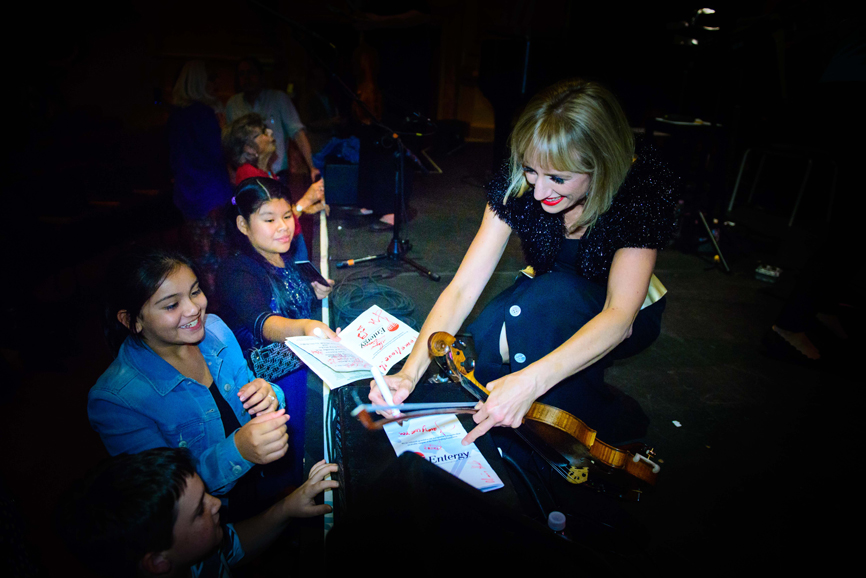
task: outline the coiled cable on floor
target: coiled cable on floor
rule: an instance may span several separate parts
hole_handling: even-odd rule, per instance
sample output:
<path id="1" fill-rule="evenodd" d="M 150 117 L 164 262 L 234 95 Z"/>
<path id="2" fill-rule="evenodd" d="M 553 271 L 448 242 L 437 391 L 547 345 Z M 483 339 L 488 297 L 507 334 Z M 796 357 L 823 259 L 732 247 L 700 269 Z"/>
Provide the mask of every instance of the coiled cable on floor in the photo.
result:
<path id="1" fill-rule="evenodd" d="M 416 330 L 419 328 L 419 323 L 411 316 L 415 309 L 415 304 L 409 296 L 379 281 L 393 276 L 393 271 L 386 268 L 377 268 L 367 270 L 358 270 L 351 273 L 337 284 L 329 297 L 335 316 L 336 327 L 344 327 L 374 304 Z"/>

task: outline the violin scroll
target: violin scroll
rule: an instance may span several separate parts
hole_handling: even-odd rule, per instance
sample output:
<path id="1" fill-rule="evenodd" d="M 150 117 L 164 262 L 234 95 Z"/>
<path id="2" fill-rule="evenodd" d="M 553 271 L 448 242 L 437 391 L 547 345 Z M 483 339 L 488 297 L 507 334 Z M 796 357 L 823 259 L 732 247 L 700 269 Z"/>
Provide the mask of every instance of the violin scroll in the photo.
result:
<path id="1" fill-rule="evenodd" d="M 440 357 L 444 356 L 448 348 L 457 341 L 456 338 L 446 332 L 440 332 L 432 333 L 428 340 L 428 347 L 432 356 L 436 357 Z"/>
<path id="2" fill-rule="evenodd" d="M 444 364 L 440 363 L 441 367 L 448 373 L 448 377 L 453 381 L 461 384 L 475 396 L 483 400 L 491 393 L 474 378 L 474 360 L 466 357 L 464 352 L 466 344 L 446 332 L 437 332 L 432 334 L 428 340 L 428 348 L 431 355 L 436 358 L 444 360 Z M 477 392 L 481 392 L 482 396 Z"/>

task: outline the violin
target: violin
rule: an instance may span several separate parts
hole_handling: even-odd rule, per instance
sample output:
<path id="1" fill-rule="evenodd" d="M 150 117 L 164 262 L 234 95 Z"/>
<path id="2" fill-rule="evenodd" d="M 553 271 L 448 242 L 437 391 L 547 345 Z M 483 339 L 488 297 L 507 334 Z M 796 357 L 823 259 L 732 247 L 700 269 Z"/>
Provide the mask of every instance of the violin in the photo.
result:
<path id="1" fill-rule="evenodd" d="M 575 484 L 585 484 L 599 491 L 609 492 L 611 482 L 620 490 L 625 490 L 623 497 L 638 499 L 643 487 L 655 485 L 660 466 L 652 460 L 655 451 L 644 444 L 629 444 L 617 447 L 599 440 L 596 432 L 581 420 L 568 412 L 552 406 L 534 402 L 525 417 L 523 425 L 514 431 L 558 473 L 569 482 Z M 490 392 L 474 378 L 474 362 L 468 359 L 464 353 L 465 345 L 446 332 L 437 332 L 430 336 L 428 343 L 430 354 L 439 361 L 451 381 L 459 383 L 480 401 L 485 401 Z"/>

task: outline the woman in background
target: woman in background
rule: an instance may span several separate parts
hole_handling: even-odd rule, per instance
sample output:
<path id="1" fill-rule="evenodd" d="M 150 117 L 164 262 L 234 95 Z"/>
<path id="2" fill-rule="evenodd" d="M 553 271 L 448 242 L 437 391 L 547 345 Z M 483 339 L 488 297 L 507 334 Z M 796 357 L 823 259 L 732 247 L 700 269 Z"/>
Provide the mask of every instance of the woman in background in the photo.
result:
<path id="1" fill-rule="evenodd" d="M 261 116 L 256 113 L 251 113 L 237 119 L 226 128 L 223 135 L 223 145 L 231 167 L 234 171 L 234 182 L 236 186 L 247 178 L 260 177 L 275 178 L 270 169 L 276 150 L 276 142 L 271 129 L 266 126 Z M 303 213 L 314 214 L 322 210 L 328 211 L 324 195 L 324 182 L 320 180 L 311 185 L 303 196 L 292 208 L 294 216 L 294 240 L 291 252 L 292 261 L 309 260 L 309 254 L 297 216 Z"/>
<path id="2" fill-rule="evenodd" d="M 212 294 L 214 279 L 219 261 L 227 256 L 225 220 L 222 210 L 232 196 L 232 188 L 221 143 L 221 130 L 218 116 L 223 106 L 212 93 L 212 84 L 206 66 L 202 61 L 195 60 L 185 63 L 172 92 L 173 104 L 167 127 L 170 150 L 170 161 L 174 182 L 174 202 L 184 217 L 183 237 L 188 250 L 202 273 L 202 283 L 207 292 Z"/>

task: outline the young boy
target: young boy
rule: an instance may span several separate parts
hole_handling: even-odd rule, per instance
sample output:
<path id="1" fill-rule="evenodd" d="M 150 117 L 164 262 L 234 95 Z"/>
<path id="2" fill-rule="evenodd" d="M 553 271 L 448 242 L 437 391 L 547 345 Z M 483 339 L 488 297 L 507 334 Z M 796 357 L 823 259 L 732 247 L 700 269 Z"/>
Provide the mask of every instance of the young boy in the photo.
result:
<path id="1" fill-rule="evenodd" d="M 58 529 L 72 549 L 96 572 L 108 576 L 231 576 L 229 568 L 260 553 L 278 536 L 292 518 L 312 517 L 330 512 L 330 505 L 315 505 L 313 498 L 326 489 L 338 487 L 338 482 L 323 479 L 337 470 L 337 466 L 322 461 L 314 465 L 306 482 L 294 492 L 261 514 L 236 524 L 221 525 L 219 518 L 220 500 L 208 494 L 186 449 L 156 448 L 132 455 L 122 455 L 109 459 L 74 488 L 58 509 Z"/>

